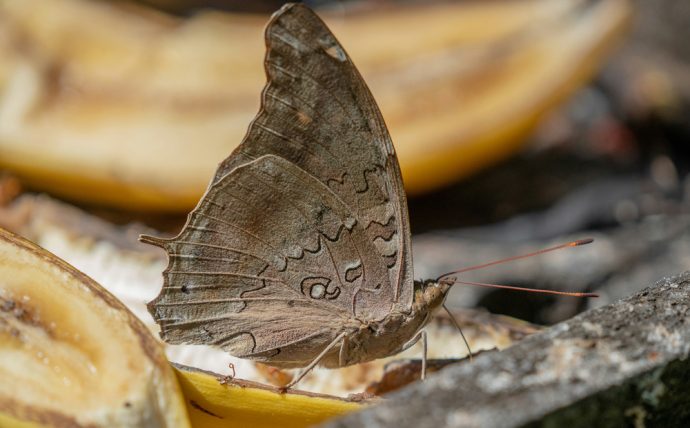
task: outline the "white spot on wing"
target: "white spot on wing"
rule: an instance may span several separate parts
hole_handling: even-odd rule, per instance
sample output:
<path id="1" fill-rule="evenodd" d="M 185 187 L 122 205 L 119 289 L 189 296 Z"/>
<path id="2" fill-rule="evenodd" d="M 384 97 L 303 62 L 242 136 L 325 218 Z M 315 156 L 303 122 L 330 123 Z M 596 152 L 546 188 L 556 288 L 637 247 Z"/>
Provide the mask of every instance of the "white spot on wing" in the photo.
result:
<path id="1" fill-rule="evenodd" d="M 325 288 L 322 284 L 316 284 L 311 287 L 310 292 L 310 296 L 315 299 L 319 299 L 322 298 L 325 294 L 326 289 Z"/>
<path id="2" fill-rule="evenodd" d="M 344 51 L 334 39 L 330 37 L 327 38 L 321 39 L 318 41 L 321 46 L 326 53 L 333 58 L 341 62 L 344 62 L 348 59 Z"/>

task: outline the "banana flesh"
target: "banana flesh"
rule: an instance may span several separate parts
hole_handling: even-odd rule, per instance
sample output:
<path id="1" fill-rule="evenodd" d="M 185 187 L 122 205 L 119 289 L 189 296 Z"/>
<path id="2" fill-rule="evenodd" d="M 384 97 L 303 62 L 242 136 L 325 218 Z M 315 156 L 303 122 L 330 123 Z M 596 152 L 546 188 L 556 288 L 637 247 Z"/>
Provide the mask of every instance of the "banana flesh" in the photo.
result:
<path id="1" fill-rule="evenodd" d="M 0 228 L 0 357 L 0 426 L 27 426 L 160 427 L 188 427 L 189 423 L 183 397 L 172 369 L 166 359 L 162 348 L 140 321 L 133 316 L 122 304 L 95 282 L 50 253 L 21 238 Z"/>
<path id="2" fill-rule="evenodd" d="M 217 164 L 239 144 L 258 109 L 259 94 L 264 84 L 262 30 L 268 17 L 205 12 L 183 20 L 140 7 L 82 0 L 26 0 L 0 2 L 0 168 L 12 169 L 28 185 L 66 198 L 130 210 L 188 212 L 202 195 Z M 356 13 L 343 17 L 324 14 L 324 19 L 345 46 L 373 92 L 395 141 L 407 192 L 421 194 L 459 179 L 516 152 L 544 115 L 592 76 L 623 33 L 632 11 L 628 0 L 569 1 L 530 0 L 514 1 L 449 3 Z"/>

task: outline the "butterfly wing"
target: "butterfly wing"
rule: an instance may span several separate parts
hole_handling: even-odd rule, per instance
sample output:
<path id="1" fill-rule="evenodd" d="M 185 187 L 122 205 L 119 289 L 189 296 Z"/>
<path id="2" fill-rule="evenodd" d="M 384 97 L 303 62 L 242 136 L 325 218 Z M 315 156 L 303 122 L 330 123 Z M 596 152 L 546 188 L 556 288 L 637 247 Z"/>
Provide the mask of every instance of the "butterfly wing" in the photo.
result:
<path id="1" fill-rule="evenodd" d="M 234 168 L 265 154 L 274 154 L 290 161 L 321 181 L 351 208 L 388 269 L 395 308 L 406 311 L 413 304 L 412 269 L 408 212 L 399 166 L 391 140 L 380 112 L 363 79 L 342 47 L 320 18 L 304 5 L 294 4 L 285 6 L 274 15 L 266 30 L 267 53 L 265 63 L 268 83 L 263 92 L 261 110 L 253 122 L 244 141 L 229 158 L 222 163 L 214 177 L 217 181 Z"/>
<path id="2" fill-rule="evenodd" d="M 397 159 L 381 116 L 363 80 L 332 34 L 314 13 L 302 5 L 287 5 L 274 15 L 266 30 L 267 46 L 266 67 L 268 82 L 262 96 L 262 109 L 252 123 L 242 144 L 220 165 L 209 188 L 178 237 L 169 240 L 143 239 L 167 249 L 169 260 L 161 293 L 148 307 L 163 330 L 161 336 L 168 342 L 217 344 L 236 356 L 263 359 L 286 366 L 304 366 L 341 332 L 361 321 L 380 320 L 395 309 L 408 310 L 412 301 L 412 288 L 407 211 Z"/>
<path id="3" fill-rule="evenodd" d="M 276 357 L 275 353 L 283 350 L 281 357 L 307 363 L 344 328 L 352 317 L 356 288 L 363 285 L 365 276 L 362 267 L 357 265 L 363 252 L 374 252 L 373 246 L 367 247 L 364 232 L 346 205 L 322 184 L 287 160 L 271 155 L 266 155 L 234 169 L 217 183 L 212 184 L 179 236 L 170 240 L 156 240 L 169 254 L 169 265 L 164 273 L 165 283 L 162 292 L 148 307 L 161 326 L 163 339 L 172 343 L 201 343 L 217 345 L 240 357 L 260 355 Z M 300 353 L 284 351 L 289 346 L 300 348 Z M 386 279 L 385 268 L 379 268 L 378 277 Z M 378 276 L 374 265 L 368 275 Z"/>

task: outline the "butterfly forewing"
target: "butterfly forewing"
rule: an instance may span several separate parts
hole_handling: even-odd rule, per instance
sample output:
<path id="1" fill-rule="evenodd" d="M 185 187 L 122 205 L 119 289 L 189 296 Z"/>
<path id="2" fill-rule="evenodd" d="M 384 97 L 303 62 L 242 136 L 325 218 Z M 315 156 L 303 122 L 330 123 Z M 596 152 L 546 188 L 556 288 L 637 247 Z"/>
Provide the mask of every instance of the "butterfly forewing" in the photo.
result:
<path id="1" fill-rule="evenodd" d="M 349 58 L 322 21 L 305 6 L 287 5 L 273 17 L 266 30 L 267 52 L 265 64 L 268 80 L 262 99 L 262 109 L 252 123 L 242 144 L 219 166 L 211 186 L 176 239 L 159 242 L 170 255 L 163 291 L 149 306 L 167 341 L 218 344 L 237 356 L 259 357 L 297 367 L 309 361 L 354 319 L 362 321 L 379 320 L 395 309 L 406 310 L 411 306 L 412 288 L 407 209 L 398 165 L 383 121 L 370 93 Z"/>
<path id="2" fill-rule="evenodd" d="M 267 153 L 275 154 L 293 162 L 325 184 L 352 209 L 389 267 L 390 284 L 395 290 L 395 304 L 398 309 L 408 309 L 412 300 L 412 279 L 407 208 L 398 165 L 390 138 L 380 113 L 367 87 L 348 56 L 327 27 L 312 11 L 300 4 L 285 7 L 273 17 L 266 30 L 267 52 L 265 63 L 268 83 L 264 91 L 262 109 L 252 124 L 244 143 L 221 166 L 216 174 L 216 180 L 240 164 Z"/>

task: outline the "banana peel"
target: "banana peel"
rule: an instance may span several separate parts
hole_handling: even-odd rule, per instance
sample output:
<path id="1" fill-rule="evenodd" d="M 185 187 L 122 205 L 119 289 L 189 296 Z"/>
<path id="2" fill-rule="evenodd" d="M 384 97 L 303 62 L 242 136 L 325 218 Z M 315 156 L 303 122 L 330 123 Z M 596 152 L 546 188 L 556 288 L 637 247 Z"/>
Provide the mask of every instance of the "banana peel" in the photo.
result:
<path id="1" fill-rule="evenodd" d="M 266 386 L 254 382 L 231 379 L 225 380 L 220 376 L 210 372 L 184 366 L 175 365 L 176 373 L 187 402 L 191 422 L 193 427 L 216 428 L 247 427 L 257 428 L 272 427 L 296 428 L 312 426 L 338 416 L 364 408 L 363 404 L 331 396 L 297 391 L 282 394 L 279 389 Z"/>
<path id="2" fill-rule="evenodd" d="M 183 20 L 140 7 L 82 0 L 25 0 L 0 3 L 0 168 L 12 169 L 28 185 L 71 199 L 130 210 L 184 212 L 195 206 L 217 164 L 239 144 L 258 109 L 259 94 L 264 84 L 262 30 L 268 17 L 206 12 Z M 555 2 L 548 0 L 467 2 L 365 11 L 342 17 L 324 14 L 325 19 L 352 57 L 376 97 L 395 142 L 407 191 L 413 195 L 430 191 L 472 173 L 514 153 L 543 116 L 593 75 L 626 27 L 631 7 L 627 0 Z"/>
<path id="3" fill-rule="evenodd" d="M 41 248 L 0 228 L 0 362 L 0 426 L 189 427 L 186 409 L 177 381 L 160 345 L 139 320 L 111 295 L 88 277 Z"/>

